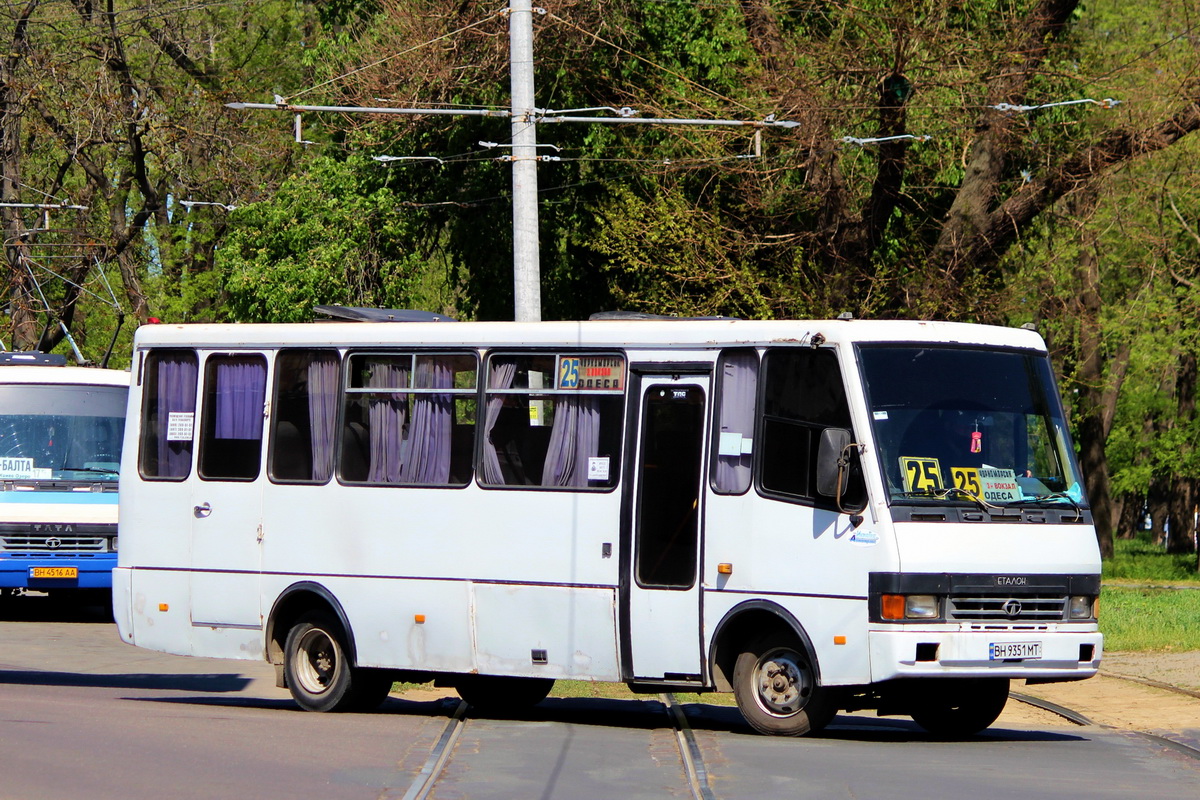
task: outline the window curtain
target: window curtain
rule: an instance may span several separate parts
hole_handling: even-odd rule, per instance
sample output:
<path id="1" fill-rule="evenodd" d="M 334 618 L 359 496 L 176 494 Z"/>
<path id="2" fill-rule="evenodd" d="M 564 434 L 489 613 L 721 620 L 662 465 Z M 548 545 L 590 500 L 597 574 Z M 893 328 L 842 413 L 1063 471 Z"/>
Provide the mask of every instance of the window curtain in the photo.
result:
<path id="1" fill-rule="evenodd" d="M 493 395 L 488 398 L 483 432 L 482 467 L 483 483 L 497 485 L 503 484 L 504 480 L 495 445 L 490 438 L 504 404 L 505 395 Z M 515 361 L 505 361 L 494 358 L 489 366 L 489 389 L 507 389 L 511 387 L 515 377 L 517 366 Z"/>
<path id="2" fill-rule="evenodd" d="M 262 436 L 266 373 L 265 363 L 258 360 L 221 360 L 216 365 L 216 382 L 214 436 L 219 439 L 260 440 Z"/>
<path id="3" fill-rule="evenodd" d="M 400 472 L 400 482 L 424 484 L 445 484 L 449 482 L 453 409 L 453 397 L 449 394 L 415 394 L 413 402 L 412 416 Z M 414 388 L 453 388 L 453 375 L 449 363 L 435 358 L 418 358 Z"/>
<path id="4" fill-rule="evenodd" d="M 196 404 L 196 392 L 198 365 L 194 355 L 190 353 L 164 353 L 157 362 L 157 373 L 158 471 L 160 477 L 184 478 L 190 473 L 192 448 L 195 431 L 193 426 L 193 438 L 185 441 L 167 441 L 167 430 L 170 413 L 187 413 L 192 415 L 194 427 Z"/>
<path id="5" fill-rule="evenodd" d="M 739 495 L 749 489 L 753 457 L 751 452 L 743 452 L 743 442 L 751 442 L 754 435 L 754 413 L 758 375 L 758 358 L 755 352 L 727 353 L 722 362 L 719 418 L 721 438 L 719 444 L 715 480 L 715 492 Z"/>
<path id="6" fill-rule="evenodd" d="M 370 371 L 366 386 L 392 390 L 368 395 L 368 403 L 370 466 L 367 481 L 375 483 L 399 483 L 402 451 L 402 437 L 405 420 L 405 392 L 408 387 L 408 369 L 391 361 L 368 362 Z"/>
<path id="7" fill-rule="evenodd" d="M 337 358 L 331 354 L 318 354 L 309 363 L 307 372 L 309 421 L 310 425 L 310 442 L 312 457 L 312 481 L 327 482 L 332 475 L 334 442 L 337 410 L 339 366 Z"/>
<path id="8" fill-rule="evenodd" d="M 599 447 L 599 398 L 592 396 L 559 396 L 555 398 L 554 419 L 541 481 L 543 486 L 578 487 L 588 487 L 588 460 L 597 455 Z"/>

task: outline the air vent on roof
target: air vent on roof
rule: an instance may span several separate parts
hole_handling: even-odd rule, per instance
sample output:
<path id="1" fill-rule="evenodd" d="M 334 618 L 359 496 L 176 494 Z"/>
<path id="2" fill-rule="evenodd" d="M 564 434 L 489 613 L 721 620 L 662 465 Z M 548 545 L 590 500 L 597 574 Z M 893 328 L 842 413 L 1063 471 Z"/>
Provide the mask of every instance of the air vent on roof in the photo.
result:
<path id="1" fill-rule="evenodd" d="M 446 315 L 421 310 L 405 309 L 390 309 L 355 307 L 348 307 L 332 305 L 319 305 L 314 307 L 314 311 L 340 321 L 377 322 L 450 322 L 457 321 Z"/>

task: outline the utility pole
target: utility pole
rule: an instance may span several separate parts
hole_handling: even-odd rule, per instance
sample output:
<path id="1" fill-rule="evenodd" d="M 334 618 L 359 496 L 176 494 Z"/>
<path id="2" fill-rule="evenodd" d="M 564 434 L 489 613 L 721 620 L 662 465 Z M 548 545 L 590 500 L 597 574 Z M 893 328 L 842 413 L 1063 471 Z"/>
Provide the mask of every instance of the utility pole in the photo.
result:
<path id="1" fill-rule="evenodd" d="M 512 160 L 512 186 L 514 317 L 516 321 L 541 321 L 540 275 L 540 247 L 538 226 L 536 109 L 534 92 L 533 11 L 531 0 L 510 0 L 509 14 Z"/>

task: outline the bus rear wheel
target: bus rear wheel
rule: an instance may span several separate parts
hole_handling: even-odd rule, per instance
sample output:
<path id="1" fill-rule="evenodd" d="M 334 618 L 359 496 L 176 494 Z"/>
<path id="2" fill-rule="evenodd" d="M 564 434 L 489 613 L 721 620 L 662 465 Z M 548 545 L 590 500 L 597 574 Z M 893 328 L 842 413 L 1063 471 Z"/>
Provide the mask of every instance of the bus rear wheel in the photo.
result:
<path id="1" fill-rule="evenodd" d="M 554 679 L 529 677 L 490 676 L 473 674 L 459 676 L 455 681 L 454 686 L 460 697 L 471 705 L 484 713 L 507 714 L 523 711 L 536 705 L 546 698 L 554 685 Z"/>
<path id="2" fill-rule="evenodd" d="M 770 634 L 760 638 L 739 655 L 735 663 L 732 683 L 736 702 L 744 718 L 756 730 L 767 735 L 800 736 L 821 730 L 833 719 L 837 710 L 834 698 L 830 691 L 819 686 L 811 659 L 791 635 Z"/>
<path id="3" fill-rule="evenodd" d="M 324 613 L 313 613 L 301 617 L 289 631 L 284 648 L 284 667 L 287 684 L 294 699 L 302 708 L 312 711 L 338 711 L 369 710 L 379 706 L 387 696 L 392 686 L 392 675 L 388 671 L 356 668 L 349 663 L 343 630 L 334 618 Z"/>
<path id="4" fill-rule="evenodd" d="M 931 680 L 915 693 L 911 715 L 914 721 L 928 732 L 938 736 L 953 737 L 971 736 L 989 727 L 1001 714 L 1007 702 L 1009 691 L 1009 678 L 964 678 L 960 679 Z"/>

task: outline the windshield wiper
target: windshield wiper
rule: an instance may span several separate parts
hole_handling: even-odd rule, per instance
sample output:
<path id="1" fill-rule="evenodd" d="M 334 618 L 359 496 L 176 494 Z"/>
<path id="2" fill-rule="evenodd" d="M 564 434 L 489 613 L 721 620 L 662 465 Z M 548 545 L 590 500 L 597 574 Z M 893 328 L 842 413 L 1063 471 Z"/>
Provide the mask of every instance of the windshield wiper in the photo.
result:
<path id="1" fill-rule="evenodd" d="M 119 474 L 119 469 L 110 469 L 90 467 L 62 467 L 57 471 L 64 472 L 82 472 L 109 475 L 115 475 Z"/>

